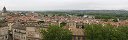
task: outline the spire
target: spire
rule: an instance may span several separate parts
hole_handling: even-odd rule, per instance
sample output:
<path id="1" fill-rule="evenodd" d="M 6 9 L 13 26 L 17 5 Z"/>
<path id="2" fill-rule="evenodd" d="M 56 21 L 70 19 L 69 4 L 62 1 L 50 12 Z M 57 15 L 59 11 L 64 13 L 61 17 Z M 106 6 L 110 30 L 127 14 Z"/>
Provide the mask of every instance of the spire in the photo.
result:
<path id="1" fill-rule="evenodd" d="M 5 13 L 7 12 L 6 7 L 4 6 L 2 11 Z"/>

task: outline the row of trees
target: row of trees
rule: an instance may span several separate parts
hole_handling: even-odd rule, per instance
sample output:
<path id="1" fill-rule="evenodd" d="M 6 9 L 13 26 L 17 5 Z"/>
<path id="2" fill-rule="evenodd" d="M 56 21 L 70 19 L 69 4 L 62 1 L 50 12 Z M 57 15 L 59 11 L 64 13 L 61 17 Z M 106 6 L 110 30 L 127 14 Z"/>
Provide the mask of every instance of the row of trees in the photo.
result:
<path id="1" fill-rule="evenodd" d="M 98 24 L 94 24 L 92 25 L 87 25 L 85 28 L 85 35 L 87 40 L 128 40 L 128 27 L 126 26 L 118 27 L 114 27 L 109 25 L 103 26 Z"/>
<path id="2" fill-rule="evenodd" d="M 124 19 L 122 20 L 128 19 L 128 13 L 124 11 L 116 11 L 116 12 L 111 10 L 111 13 L 110 11 L 106 12 L 108 11 L 104 12 L 102 9 L 103 12 L 98 12 L 100 11 L 95 12 L 97 11 L 93 12 L 94 11 L 90 12 L 88 11 L 84 11 L 80 10 L 82 11 L 78 10 L 80 11 L 76 10 L 78 11 L 48 11 L 42 12 L 38 12 L 36 13 L 41 13 L 43 15 L 50 15 L 48 14 L 55 16 L 53 15 L 62 16 L 69 16 L 67 15 L 78 16 L 83 17 L 85 15 L 90 15 L 95 16 L 96 19 L 111 19 L 115 18 Z"/>
<path id="3" fill-rule="evenodd" d="M 115 27 L 110 25 L 107 25 L 103 26 L 99 24 L 92 24 L 90 25 L 86 25 L 84 28 L 85 35 L 86 37 L 85 36 L 86 40 L 128 40 L 128 26 Z M 51 26 L 46 30 L 42 29 L 41 31 L 43 39 L 44 40 L 72 40 L 72 35 L 71 31 L 70 31 L 66 29 L 61 28 L 63 27 L 55 26 Z"/>

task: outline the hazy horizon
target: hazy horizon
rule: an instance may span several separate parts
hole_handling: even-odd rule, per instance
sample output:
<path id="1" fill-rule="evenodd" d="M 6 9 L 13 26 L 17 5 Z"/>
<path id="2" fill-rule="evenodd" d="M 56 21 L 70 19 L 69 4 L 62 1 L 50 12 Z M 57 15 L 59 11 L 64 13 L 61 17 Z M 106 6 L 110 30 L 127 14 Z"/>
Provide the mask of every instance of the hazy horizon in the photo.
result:
<path id="1" fill-rule="evenodd" d="M 44 10 L 42 11 L 49 10 L 127 10 L 128 9 L 128 5 L 126 4 L 128 4 L 128 0 L 2 0 L 0 1 L 1 5 L 0 3 L 1 7 L 0 5 L 1 10 L 5 5 L 7 9 L 10 10 L 23 10 L 36 11 L 40 11 Z"/>

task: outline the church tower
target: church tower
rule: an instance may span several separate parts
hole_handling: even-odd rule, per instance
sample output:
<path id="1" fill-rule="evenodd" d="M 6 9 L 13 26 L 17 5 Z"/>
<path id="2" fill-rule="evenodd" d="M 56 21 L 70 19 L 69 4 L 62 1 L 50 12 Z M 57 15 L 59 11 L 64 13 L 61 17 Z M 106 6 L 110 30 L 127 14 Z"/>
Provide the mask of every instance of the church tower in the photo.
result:
<path id="1" fill-rule="evenodd" d="M 6 7 L 4 5 L 2 12 L 5 13 L 7 12 Z"/>

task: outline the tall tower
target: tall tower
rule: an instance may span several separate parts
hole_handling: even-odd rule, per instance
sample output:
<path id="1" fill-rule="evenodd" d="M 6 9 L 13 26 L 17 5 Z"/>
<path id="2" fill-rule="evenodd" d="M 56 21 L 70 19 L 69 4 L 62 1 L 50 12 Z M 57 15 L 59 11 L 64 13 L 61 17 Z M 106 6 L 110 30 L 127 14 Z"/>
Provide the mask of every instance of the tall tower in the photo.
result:
<path id="1" fill-rule="evenodd" d="M 5 13 L 7 12 L 6 7 L 4 5 L 2 12 Z"/>

